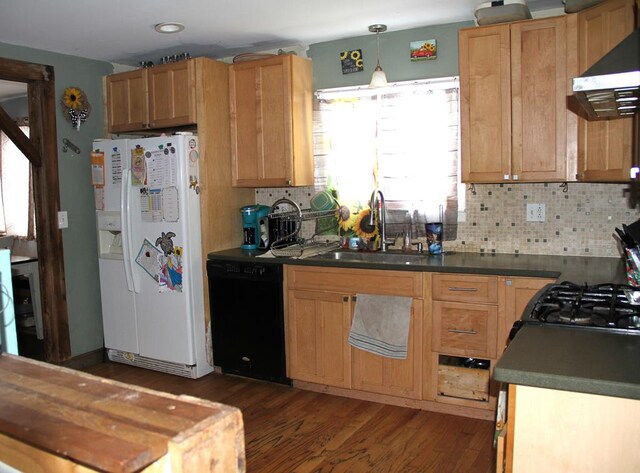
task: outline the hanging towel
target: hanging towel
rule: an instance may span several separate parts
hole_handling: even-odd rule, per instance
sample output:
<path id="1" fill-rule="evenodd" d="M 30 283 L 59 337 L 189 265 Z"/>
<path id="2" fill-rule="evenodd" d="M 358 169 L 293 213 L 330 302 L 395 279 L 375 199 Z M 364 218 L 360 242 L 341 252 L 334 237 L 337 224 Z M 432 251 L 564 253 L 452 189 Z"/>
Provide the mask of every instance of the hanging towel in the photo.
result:
<path id="1" fill-rule="evenodd" d="M 355 312 L 348 340 L 351 345 L 366 351 L 390 358 L 401 359 L 406 359 L 409 332 L 412 298 L 399 296 L 386 296 L 357 294 Z"/>

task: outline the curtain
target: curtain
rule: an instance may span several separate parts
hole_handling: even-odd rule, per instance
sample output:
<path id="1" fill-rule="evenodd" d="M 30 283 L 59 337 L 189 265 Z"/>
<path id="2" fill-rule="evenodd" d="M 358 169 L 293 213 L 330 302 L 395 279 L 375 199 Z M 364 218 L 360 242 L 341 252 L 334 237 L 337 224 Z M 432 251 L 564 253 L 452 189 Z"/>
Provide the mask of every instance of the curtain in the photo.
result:
<path id="1" fill-rule="evenodd" d="M 413 237 L 425 236 L 425 222 L 444 222 L 444 236 L 446 240 L 456 239 L 460 183 L 458 174 L 459 158 L 459 86 L 457 78 L 440 79 L 396 83 L 382 89 L 371 89 L 363 87 L 318 90 L 314 121 L 316 189 L 329 189 L 335 194 L 340 204 L 350 209 L 351 221 L 342 224 L 342 234 L 349 234 L 348 225 L 354 225 L 361 213 L 367 211 L 372 190 L 377 187 L 382 190 L 387 206 L 387 233 L 392 236 L 402 233 L 407 227 L 409 216 L 413 222 Z"/>
<path id="2" fill-rule="evenodd" d="M 15 145 L 4 133 L 0 133 L 0 232 L 11 235 L 32 240 L 36 238 L 35 215 L 31 163 L 18 149 Z M 29 130 L 27 118 L 16 120 L 20 128 L 28 137 Z"/>

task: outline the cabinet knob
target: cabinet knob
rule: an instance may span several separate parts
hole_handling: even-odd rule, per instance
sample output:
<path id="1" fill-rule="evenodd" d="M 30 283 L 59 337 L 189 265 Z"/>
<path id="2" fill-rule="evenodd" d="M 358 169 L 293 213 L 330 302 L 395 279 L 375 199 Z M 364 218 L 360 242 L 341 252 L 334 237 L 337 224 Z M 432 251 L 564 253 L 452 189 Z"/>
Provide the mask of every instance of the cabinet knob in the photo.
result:
<path id="1" fill-rule="evenodd" d="M 512 178 L 514 180 L 519 180 L 519 176 L 517 175 L 513 175 Z"/>
<path id="2" fill-rule="evenodd" d="M 292 186 L 290 185 L 292 185 L 292 181 L 293 180 L 290 179 L 286 180 L 286 185 Z"/>
<path id="3" fill-rule="evenodd" d="M 509 180 L 510 178 L 511 177 L 507 174 L 506 174 L 504 175 L 503 176 L 503 180 Z"/>
<path id="4" fill-rule="evenodd" d="M 343 299 L 344 302 L 348 302 L 349 300 L 349 296 L 344 296 Z"/>

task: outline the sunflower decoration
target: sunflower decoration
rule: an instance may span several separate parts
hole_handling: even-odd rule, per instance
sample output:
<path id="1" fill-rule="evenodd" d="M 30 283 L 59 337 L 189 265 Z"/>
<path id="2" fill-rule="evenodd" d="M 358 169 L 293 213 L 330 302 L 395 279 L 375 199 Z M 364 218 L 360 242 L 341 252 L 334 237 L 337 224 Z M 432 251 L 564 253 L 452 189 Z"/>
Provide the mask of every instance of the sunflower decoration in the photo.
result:
<path id="1" fill-rule="evenodd" d="M 338 227 L 341 234 L 346 235 L 352 228 L 355 222 L 355 215 L 351 211 L 348 206 L 342 204 L 336 211 L 336 219 L 338 223 Z"/>
<path id="2" fill-rule="evenodd" d="M 79 87 L 67 87 L 64 91 L 61 101 L 62 112 L 66 120 L 71 122 L 72 126 L 78 131 L 82 122 L 86 121 L 91 111 L 91 106 L 84 92 Z"/>
<path id="3" fill-rule="evenodd" d="M 340 57 L 342 69 L 342 73 L 345 74 L 362 71 L 364 70 L 364 65 L 362 52 L 359 48 L 355 50 L 349 50 L 340 52 Z"/>
<path id="4" fill-rule="evenodd" d="M 371 225 L 370 220 L 371 210 L 368 208 L 359 212 L 353 225 L 353 230 L 355 231 L 356 235 L 364 239 L 368 239 L 373 240 L 378 237 L 378 229 L 376 224 Z"/>

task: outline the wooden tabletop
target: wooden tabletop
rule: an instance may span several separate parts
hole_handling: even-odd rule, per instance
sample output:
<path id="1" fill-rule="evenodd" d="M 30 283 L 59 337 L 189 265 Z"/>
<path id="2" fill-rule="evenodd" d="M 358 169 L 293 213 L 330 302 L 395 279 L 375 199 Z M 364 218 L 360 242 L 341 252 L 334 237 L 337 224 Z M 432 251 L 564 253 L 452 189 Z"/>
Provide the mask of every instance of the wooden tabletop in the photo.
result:
<path id="1" fill-rule="evenodd" d="M 167 457 L 175 471 L 244 471 L 244 436 L 240 411 L 236 408 L 187 396 L 175 396 L 113 381 L 76 371 L 3 353 L 0 357 L 0 434 L 7 439 L 92 469 L 117 472 L 139 471 Z M 9 450 L 0 448 L 0 460 L 12 465 Z M 222 468 L 218 470 L 211 466 L 212 455 Z"/>

